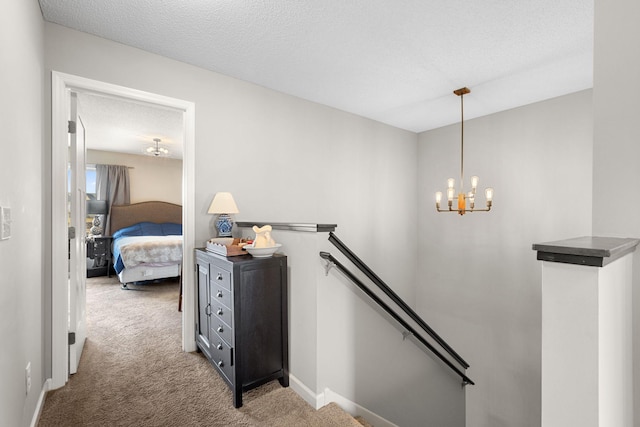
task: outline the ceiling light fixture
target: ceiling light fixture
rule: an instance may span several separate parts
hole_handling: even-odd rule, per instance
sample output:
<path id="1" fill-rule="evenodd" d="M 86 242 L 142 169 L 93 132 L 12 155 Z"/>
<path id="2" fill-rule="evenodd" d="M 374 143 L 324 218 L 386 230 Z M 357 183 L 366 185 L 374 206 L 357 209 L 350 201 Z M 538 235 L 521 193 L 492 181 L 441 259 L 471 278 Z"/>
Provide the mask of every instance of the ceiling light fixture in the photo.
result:
<path id="1" fill-rule="evenodd" d="M 436 193 L 436 208 L 438 212 L 454 212 L 463 215 L 468 212 L 487 212 L 491 210 L 494 191 L 491 187 L 485 189 L 486 209 L 475 209 L 475 201 L 476 191 L 479 179 L 476 175 L 471 177 L 471 190 L 467 195 L 463 189 L 464 169 L 464 112 L 463 99 L 464 95 L 470 93 L 470 89 L 463 87 L 452 92 L 460 97 L 461 103 L 461 159 L 459 192 L 457 196 L 457 208 L 453 209 L 453 202 L 455 195 L 455 179 L 451 178 L 448 179 L 447 197 L 448 201 L 448 209 L 441 209 L 440 205 L 443 194 L 441 191 Z M 467 199 L 469 199 L 469 208 L 467 208 Z"/>
<path id="2" fill-rule="evenodd" d="M 160 147 L 159 144 L 162 141 L 158 138 L 154 138 L 155 145 L 150 146 L 146 148 L 145 153 L 148 155 L 157 156 L 155 157 L 165 156 L 169 154 L 169 150 L 163 147 Z"/>

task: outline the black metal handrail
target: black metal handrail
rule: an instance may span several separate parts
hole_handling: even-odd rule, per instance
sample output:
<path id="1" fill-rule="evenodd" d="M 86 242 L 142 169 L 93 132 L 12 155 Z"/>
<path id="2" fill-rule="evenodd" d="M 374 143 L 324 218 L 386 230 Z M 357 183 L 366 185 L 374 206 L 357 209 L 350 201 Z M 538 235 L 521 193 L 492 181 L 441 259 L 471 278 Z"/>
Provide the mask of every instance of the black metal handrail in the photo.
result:
<path id="1" fill-rule="evenodd" d="M 453 358 L 466 369 L 471 366 L 456 352 L 410 307 L 361 260 L 341 241 L 337 237 L 334 233 L 329 232 L 329 241 L 335 246 L 362 272 L 414 321 L 435 341 Z"/>
<path id="2" fill-rule="evenodd" d="M 475 384 L 471 379 L 440 352 L 428 341 L 421 335 L 387 304 L 375 294 L 358 278 L 346 268 L 332 255 L 327 252 L 320 252 L 320 257 L 326 260 L 335 266 L 352 281 L 377 304 L 381 307 L 427 348 L 433 352 L 438 358 L 461 377 L 464 385 L 470 384 L 473 385 Z"/>

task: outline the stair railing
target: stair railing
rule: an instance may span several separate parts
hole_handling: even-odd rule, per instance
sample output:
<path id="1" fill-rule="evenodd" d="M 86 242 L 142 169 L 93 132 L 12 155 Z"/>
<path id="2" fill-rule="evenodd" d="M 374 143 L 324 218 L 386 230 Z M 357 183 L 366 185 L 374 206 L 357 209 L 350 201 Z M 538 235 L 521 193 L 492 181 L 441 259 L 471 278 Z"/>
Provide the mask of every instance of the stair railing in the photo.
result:
<path id="1" fill-rule="evenodd" d="M 329 232 L 329 241 L 337 248 L 363 273 L 397 305 L 407 315 L 424 331 L 453 359 L 466 369 L 470 365 L 445 341 L 412 309 L 358 257 L 332 232 Z M 368 296 L 421 343 L 432 352 L 451 369 L 461 377 L 464 385 L 475 384 L 471 379 L 419 333 L 402 317 L 332 255 L 327 252 L 320 252 L 320 257 L 327 261 L 327 273 L 330 266 L 335 266 L 364 292 Z"/>

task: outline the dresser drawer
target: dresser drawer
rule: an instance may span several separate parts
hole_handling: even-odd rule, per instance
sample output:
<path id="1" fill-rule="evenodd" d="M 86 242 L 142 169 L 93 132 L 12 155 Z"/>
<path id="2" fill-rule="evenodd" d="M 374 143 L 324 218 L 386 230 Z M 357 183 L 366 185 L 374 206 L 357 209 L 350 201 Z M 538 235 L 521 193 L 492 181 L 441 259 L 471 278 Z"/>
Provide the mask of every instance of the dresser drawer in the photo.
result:
<path id="1" fill-rule="evenodd" d="M 210 266 L 210 272 L 211 274 L 210 279 L 210 283 L 212 288 L 217 287 L 222 287 L 230 291 L 231 289 L 231 273 L 228 271 L 212 263 Z"/>
<path id="2" fill-rule="evenodd" d="M 233 383 L 232 354 L 232 348 L 219 337 L 216 336 L 211 346 L 211 358 L 215 366 L 222 371 L 230 383 Z"/>
<path id="3" fill-rule="evenodd" d="M 221 321 L 218 317 L 212 316 L 211 321 L 211 329 L 225 341 L 230 345 L 233 343 L 233 332 L 232 328 Z M 211 336 L 214 337 L 213 333 Z"/>
<path id="4" fill-rule="evenodd" d="M 222 304 L 216 303 L 216 301 L 211 301 L 211 310 L 213 315 L 211 319 L 213 323 L 220 323 L 220 320 L 228 326 L 232 326 L 232 311 L 228 308 Z"/>
<path id="5" fill-rule="evenodd" d="M 232 307 L 231 300 L 231 291 L 221 286 L 217 283 L 211 283 L 211 296 L 210 300 L 213 307 L 217 307 L 219 303 L 222 303 L 225 307 L 230 308 Z"/>

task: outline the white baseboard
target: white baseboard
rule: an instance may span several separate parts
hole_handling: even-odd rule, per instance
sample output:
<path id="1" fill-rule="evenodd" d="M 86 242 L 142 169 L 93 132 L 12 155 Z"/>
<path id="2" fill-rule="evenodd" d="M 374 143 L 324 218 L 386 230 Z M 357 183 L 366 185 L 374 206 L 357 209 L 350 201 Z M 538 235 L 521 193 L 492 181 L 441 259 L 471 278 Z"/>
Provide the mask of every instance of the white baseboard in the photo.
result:
<path id="1" fill-rule="evenodd" d="M 308 403 L 317 410 L 324 406 L 324 399 L 323 394 L 317 395 L 296 377 L 290 373 L 289 376 L 290 387 L 301 397 Z"/>
<path id="2" fill-rule="evenodd" d="M 378 427 L 398 427 L 398 426 L 376 414 L 327 388 L 320 394 L 316 394 L 297 378 L 289 373 L 290 386 L 294 391 L 308 403 L 317 410 L 326 405 L 332 402 L 336 403 L 344 410 L 353 416 L 361 416 L 369 423 Z"/>
<path id="3" fill-rule="evenodd" d="M 368 423 L 377 427 L 398 427 L 397 425 L 389 421 L 354 402 L 338 394 L 327 388 L 326 388 L 323 394 L 325 405 L 333 402 L 339 405 L 344 410 L 355 417 L 360 416 L 365 419 Z"/>
<path id="4" fill-rule="evenodd" d="M 36 427 L 38 423 L 44 405 L 46 393 L 50 390 L 51 379 L 47 379 L 44 383 L 38 399 L 34 413 L 31 422 L 30 427 Z"/>

